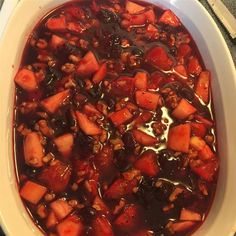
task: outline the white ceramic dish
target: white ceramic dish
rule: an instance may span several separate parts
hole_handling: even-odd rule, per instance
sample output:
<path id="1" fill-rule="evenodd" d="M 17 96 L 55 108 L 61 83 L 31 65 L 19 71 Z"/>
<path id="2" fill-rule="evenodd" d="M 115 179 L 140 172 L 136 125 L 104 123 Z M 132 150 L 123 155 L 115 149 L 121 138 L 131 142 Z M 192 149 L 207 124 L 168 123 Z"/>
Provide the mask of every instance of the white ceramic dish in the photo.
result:
<path id="1" fill-rule="evenodd" d="M 160 4 L 173 10 L 179 17 L 192 35 L 198 46 L 208 69 L 212 72 L 212 85 L 217 125 L 219 152 L 221 160 L 221 165 L 217 191 L 212 208 L 205 222 L 197 231 L 194 236 L 232 236 L 236 230 L 236 187 L 235 183 L 236 177 L 236 173 L 235 169 L 236 165 L 236 111 L 235 107 L 236 95 L 236 75 L 234 65 L 227 47 L 215 23 L 207 12 L 197 0 L 148 0 L 151 2 Z M 14 12 L 9 22 L 4 35 L 0 43 L 0 131 L 0 170 L 1 176 L 0 193 L 0 221 L 3 228 L 7 235 L 11 236 L 22 235 L 28 236 L 35 235 L 41 235 L 41 233 L 32 222 L 25 209 L 19 197 L 14 171 L 12 133 L 13 110 L 14 100 L 14 84 L 13 79 L 19 65 L 23 49 L 28 36 L 34 26 L 43 15 L 56 6 L 67 0 L 43 0 L 37 1 L 31 0 L 21 0 Z"/>
<path id="2" fill-rule="evenodd" d="M 18 2 L 18 0 L 11 0 L 9 1 L 3 1 L 3 4 L 1 8 L 0 15 L 0 39 L 3 31 L 4 31 L 5 27 L 6 24 L 13 10 L 16 6 Z"/>

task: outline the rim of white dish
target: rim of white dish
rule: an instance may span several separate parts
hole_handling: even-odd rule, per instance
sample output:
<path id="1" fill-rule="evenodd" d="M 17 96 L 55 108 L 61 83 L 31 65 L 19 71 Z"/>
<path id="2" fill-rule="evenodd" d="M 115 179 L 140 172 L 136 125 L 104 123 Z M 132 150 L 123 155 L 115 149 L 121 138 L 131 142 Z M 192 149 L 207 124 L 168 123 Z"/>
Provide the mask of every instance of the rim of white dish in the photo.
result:
<path id="1" fill-rule="evenodd" d="M 17 208 L 20 203 L 21 206 L 19 210 L 23 209 L 24 213 L 20 213 L 23 218 L 16 218 L 18 220 L 17 224 L 20 224 L 20 227 L 24 228 L 26 235 L 30 235 L 26 233 L 28 233 L 41 235 L 39 231 L 24 209 L 19 197 L 13 197 L 11 194 L 15 194 L 17 190 L 17 185 L 15 175 L 15 173 L 11 173 L 13 157 L 9 160 L 10 155 L 1 143 L 0 155 L 3 160 L 6 155 L 9 159 L 5 160 L 0 163 L 0 169 L 5 171 L 1 172 L 2 182 L 1 186 L 0 184 L 1 195 L 10 194 L 9 196 L 1 199 L 0 204 L 0 222 L 6 234 L 14 236 L 19 235 L 20 229 L 13 225 L 14 219 L 15 219 L 12 215 Z M 196 0 L 182 0 L 183 2 L 188 3 L 196 4 L 195 6 L 201 10 L 203 14 L 207 17 L 214 29 L 216 35 L 219 39 L 223 49 L 226 54 L 225 59 L 229 65 L 233 79 L 233 84 L 236 89 L 236 73 L 233 61 L 231 55 L 224 39 L 217 26 L 215 22 L 205 8 Z M 1 100 L 0 98 L 1 110 L 3 107 L 3 111 L 7 113 L 6 116 L 0 116 L 0 130 L 5 132 L 0 133 L 0 143 L 7 139 L 11 138 L 12 127 L 7 128 L 6 124 L 6 117 L 12 117 L 13 107 L 7 107 L 6 99 L 13 96 L 9 96 L 9 91 L 4 91 L 4 82 L 0 75 L 0 92 Z M 33 1 L 21 0 L 17 6 L 14 10 L 12 15 L 5 29 L 2 39 L 0 43 L 0 52 L 7 38 L 7 34 L 17 35 L 13 30 L 15 21 L 26 4 L 32 4 Z M 162 0 L 162 2 L 166 2 L 162 5 L 169 5 L 178 2 L 178 0 Z M 46 6 L 46 5 L 54 1 L 46 0 L 42 0 L 37 4 Z M 229 233 L 233 234 L 236 229 L 236 214 L 234 220 L 231 231 Z M 60 0 L 54 5 L 61 5 L 59 4 L 66 1 L 64 0 Z M 155 0 L 148 0 L 151 2 L 155 2 Z M 173 5 L 172 9 L 177 9 Z M 14 71 L 18 68 L 15 66 Z M 48 11 L 43 11 L 44 14 Z M 11 203 L 14 205 L 7 205 Z M 44 15 L 42 13 L 41 17 Z M 179 16 L 181 20 L 181 16 L 179 15 Z M 32 27 L 35 25 L 33 23 Z M 35 4 L 36 0 L 33 4 Z"/>

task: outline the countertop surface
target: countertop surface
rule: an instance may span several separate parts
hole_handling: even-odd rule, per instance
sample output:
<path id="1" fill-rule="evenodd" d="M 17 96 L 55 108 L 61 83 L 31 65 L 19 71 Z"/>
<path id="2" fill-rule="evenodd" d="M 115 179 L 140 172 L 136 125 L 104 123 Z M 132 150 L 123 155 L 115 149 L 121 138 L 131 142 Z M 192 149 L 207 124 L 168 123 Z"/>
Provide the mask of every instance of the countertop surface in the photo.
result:
<path id="1" fill-rule="evenodd" d="M 202 4 L 208 11 L 216 22 L 227 44 L 231 53 L 235 66 L 236 69 L 236 39 L 233 41 L 224 27 L 217 18 L 214 14 L 210 7 L 209 6 L 206 0 L 199 0 Z M 234 0 L 222 0 L 222 2 L 224 2 L 226 6 L 234 16 L 236 19 L 236 1 Z"/>
<path id="2" fill-rule="evenodd" d="M 231 53 L 235 66 L 236 69 L 236 41 L 233 41 L 230 37 L 228 33 L 221 23 L 219 21 L 210 8 L 206 0 L 199 0 L 201 3 L 208 11 L 216 22 L 227 44 Z M 226 6 L 234 16 L 236 19 L 236 1 L 234 0 L 222 0 L 225 4 Z M 0 227 L 0 236 L 4 236 L 4 234 Z M 4 0 L 2 0 L 0 0 L 0 10 L 2 5 L 2 4 Z M 11 1 L 9 0 L 5 0 L 6 1 Z"/>

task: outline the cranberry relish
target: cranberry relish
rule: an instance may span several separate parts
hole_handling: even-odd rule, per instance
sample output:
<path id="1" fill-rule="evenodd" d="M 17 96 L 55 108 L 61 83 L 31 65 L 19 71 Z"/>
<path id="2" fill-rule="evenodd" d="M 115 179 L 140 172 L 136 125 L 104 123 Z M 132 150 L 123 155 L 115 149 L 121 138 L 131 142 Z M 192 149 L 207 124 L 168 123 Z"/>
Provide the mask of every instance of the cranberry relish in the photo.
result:
<path id="1" fill-rule="evenodd" d="M 165 10 L 149 4 L 130 1 L 112 0 L 94 1 L 70 2 L 54 10 L 37 24 L 28 41 L 21 66 L 15 78 L 16 88 L 15 149 L 21 197 L 35 222 L 46 235 L 72 236 L 89 235 L 101 236 L 124 235 L 133 236 L 166 235 L 189 235 L 197 229 L 204 219 L 210 207 L 215 190 L 219 161 L 216 155 L 214 123 L 212 119 L 210 88 L 210 73 L 206 70 L 193 40 L 178 18 L 169 10 Z"/>

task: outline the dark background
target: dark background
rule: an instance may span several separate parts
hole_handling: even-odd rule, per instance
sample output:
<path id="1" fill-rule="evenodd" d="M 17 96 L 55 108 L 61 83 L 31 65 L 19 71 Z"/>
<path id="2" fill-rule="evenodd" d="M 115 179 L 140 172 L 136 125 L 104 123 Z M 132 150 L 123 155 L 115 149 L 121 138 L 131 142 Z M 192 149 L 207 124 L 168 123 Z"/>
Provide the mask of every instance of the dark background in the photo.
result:
<path id="1" fill-rule="evenodd" d="M 206 0 L 199 0 L 202 4 L 208 11 L 212 16 L 216 22 L 225 39 L 230 51 L 234 61 L 235 66 L 236 68 L 236 41 L 233 41 L 230 37 L 228 33 L 221 23 L 219 22 L 217 18 L 212 11 L 209 6 Z M 227 7 L 235 17 L 236 19 L 236 1 L 234 0 L 222 0 L 225 4 Z M 4 234 L 0 227 L 0 236 L 4 236 Z M 1 0 L 0 1 L 0 8 L 1 6 Z M 4 0 L 6 1 L 8 0 Z"/>

